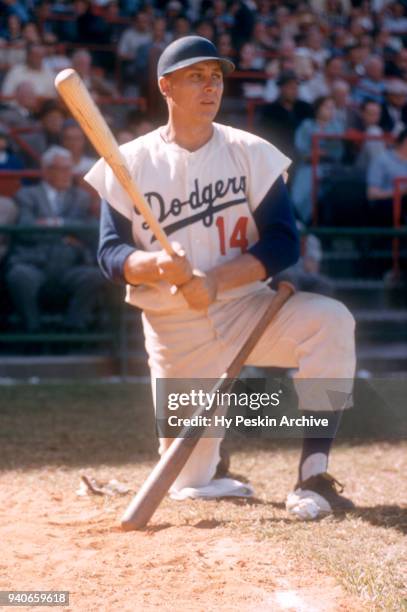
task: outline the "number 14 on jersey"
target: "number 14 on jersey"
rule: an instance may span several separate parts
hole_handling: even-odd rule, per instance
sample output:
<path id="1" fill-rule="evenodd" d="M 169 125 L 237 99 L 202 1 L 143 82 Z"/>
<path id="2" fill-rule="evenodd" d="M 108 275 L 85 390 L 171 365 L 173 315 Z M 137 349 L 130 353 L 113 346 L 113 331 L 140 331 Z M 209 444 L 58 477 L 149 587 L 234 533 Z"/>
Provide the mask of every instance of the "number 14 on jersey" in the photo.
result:
<path id="1" fill-rule="evenodd" d="M 237 221 L 230 235 L 231 236 L 226 236 L 225 227 L 225 220 L 223 216 L 218 216 L 215 222 L 218 230 L 220 250 L 221 255 L 226 255 L 226 248 L 240 248 L 242 253 L 246 252 L 248 245 L 247 233 L 248 217 L 246 216 L 241 216 Z"/>

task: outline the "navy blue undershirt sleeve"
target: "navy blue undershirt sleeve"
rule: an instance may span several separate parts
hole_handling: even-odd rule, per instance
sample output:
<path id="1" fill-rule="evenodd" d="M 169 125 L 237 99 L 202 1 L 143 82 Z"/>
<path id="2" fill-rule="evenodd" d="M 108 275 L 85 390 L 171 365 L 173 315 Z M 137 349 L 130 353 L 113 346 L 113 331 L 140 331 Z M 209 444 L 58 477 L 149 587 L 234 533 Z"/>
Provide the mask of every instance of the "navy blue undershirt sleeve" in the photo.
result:
<path id="1" fill-rule="evenodd" d="M 300 255 L 300 242 L 289 194 L 283 180 L 280 176 L 272 186 L 254 212 L 253 216 L 259 232 L 259 241 L 247 250 L 248 252 L 261 261 L 267 272 L 267 276 L 273 276 L 296 263 Z"/>
<path id="2" fill-rule="evenodd" d="M 101 204 L 100 227 L 98 253 L 98 262 L 104 276 L 108 279 L 116 283 L 126 283 L 123 270 L 125 261 L 132 252 L 136 250 L 133 238 L 131 221 L 112 207 L 106 200 L 102 200 Z"/>

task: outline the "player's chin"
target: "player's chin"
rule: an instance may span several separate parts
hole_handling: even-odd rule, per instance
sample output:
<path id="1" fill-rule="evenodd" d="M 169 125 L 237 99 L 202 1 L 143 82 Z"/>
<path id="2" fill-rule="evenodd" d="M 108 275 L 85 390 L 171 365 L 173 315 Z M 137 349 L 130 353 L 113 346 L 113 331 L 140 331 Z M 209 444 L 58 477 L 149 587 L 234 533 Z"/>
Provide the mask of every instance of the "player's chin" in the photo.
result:
<path id="1" fill-rule="evenodd" d="M 206 118 L 211 121 L 215 118 L 217 114 L 219 109 L 219 105 L 217 104 L 201 104 L 199 107 L 199 113 L 202 118 Z"/>

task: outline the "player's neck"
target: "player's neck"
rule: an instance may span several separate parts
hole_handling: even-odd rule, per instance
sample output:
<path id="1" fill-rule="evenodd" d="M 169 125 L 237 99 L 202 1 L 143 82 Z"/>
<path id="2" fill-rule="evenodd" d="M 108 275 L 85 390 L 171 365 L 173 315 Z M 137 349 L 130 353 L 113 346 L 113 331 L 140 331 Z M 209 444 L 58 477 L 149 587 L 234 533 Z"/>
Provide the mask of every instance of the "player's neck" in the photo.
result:
<path id="1" fill-rule="evenodd" d="M 166 142 L 174 142 L 179 146 L 191 152 L 198 150 L 210 140 L 213 134 L 213 127 L 212 123 L 200 125 L 196 125 L 191 126 L 186 124 L 179 125 L 178 122 L 169 121 L 163 130 L 162 135 Z"/>

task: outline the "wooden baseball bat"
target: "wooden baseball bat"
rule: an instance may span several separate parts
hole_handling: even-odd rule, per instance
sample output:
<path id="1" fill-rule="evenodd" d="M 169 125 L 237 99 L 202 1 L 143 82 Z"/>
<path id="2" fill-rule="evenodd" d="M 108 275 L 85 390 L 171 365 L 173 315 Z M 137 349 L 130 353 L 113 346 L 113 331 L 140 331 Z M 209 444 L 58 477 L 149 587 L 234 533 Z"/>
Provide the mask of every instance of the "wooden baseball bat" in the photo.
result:
<path id="1" fill-rule="evenodd" d="M 126 531 L 143 529 L 148 522 L 186 463 L 206 427 L 185 427 L 179 435 L 165 452 L 125 511 L 121 519 L 122 529 Z M 291 283 L 283 281 L 279 284 L 278 290 L 265 313 L 255 327 L 252 333 L 243 345 L 227 369 L 209 393 L 224 392 L 230 385 L 230 379 L 236 378 L 250 354 L 271 321 L 280 309 L 295 291 Z M 219 408 L 214 403 L 210 411 L 201 406 L 193 416 L 205 415 L 209 417 Z"/>
<path id="2" fill-rule="evenodd" d="M 55 86 L 58 92 L 96 150 L 107 162 L 118 180 L 131 199 L 132 203 L 145 220 L 164 250 L 170 255 L 174 255 L 174 251 L 164 231 L 132 179 L 124 158 L 110 129 L 76 70 L 69 68 L 58 73 L 55 79 Z"/>

